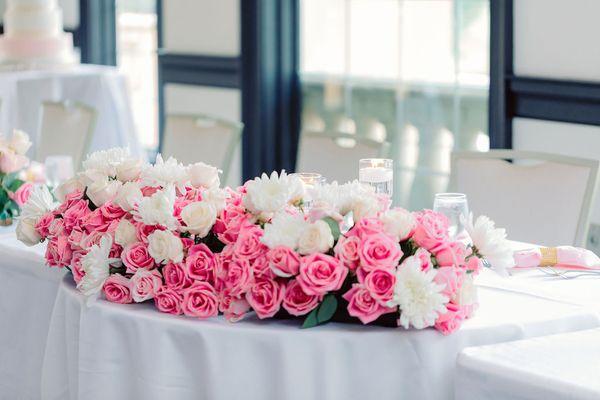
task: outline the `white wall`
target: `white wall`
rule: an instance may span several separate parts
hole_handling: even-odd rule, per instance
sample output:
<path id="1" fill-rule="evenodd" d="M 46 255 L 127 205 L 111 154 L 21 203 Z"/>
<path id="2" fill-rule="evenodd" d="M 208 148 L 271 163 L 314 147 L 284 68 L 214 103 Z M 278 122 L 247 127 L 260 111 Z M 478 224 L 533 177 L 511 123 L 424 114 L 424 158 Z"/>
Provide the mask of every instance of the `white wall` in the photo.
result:
<path id="1" fill-rule="evenodd" d="M 600 81 L 600 46 L 598 42 L 600 35 L 600 1 L 596 0 L 514 0 L 514 71 L 516 75 L 562 79 L 596 81 Z"/>
<path id="2" fill-rule="evenodd" d="M 174 52 L 209 55 L 230 56 L 237 56 L 240 52 L 239 0 L 169 0 L 163 2 L 163 47 Z"/>

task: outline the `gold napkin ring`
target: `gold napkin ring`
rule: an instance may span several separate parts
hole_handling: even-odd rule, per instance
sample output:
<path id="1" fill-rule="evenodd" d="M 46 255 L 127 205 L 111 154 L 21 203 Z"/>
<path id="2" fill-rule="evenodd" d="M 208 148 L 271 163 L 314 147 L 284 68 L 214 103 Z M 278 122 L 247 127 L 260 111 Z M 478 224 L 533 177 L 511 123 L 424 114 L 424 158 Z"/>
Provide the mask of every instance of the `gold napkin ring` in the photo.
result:
<path id="1" fill-rule="evenodd" d="M 541 258 L 540 262 L 540 266 L 544 267 L 547 266 L 553 266 L 557 264 L 558 263 L 557 248 L 555 247 L 545 247 L 541 248 L 540 247 Z"/>

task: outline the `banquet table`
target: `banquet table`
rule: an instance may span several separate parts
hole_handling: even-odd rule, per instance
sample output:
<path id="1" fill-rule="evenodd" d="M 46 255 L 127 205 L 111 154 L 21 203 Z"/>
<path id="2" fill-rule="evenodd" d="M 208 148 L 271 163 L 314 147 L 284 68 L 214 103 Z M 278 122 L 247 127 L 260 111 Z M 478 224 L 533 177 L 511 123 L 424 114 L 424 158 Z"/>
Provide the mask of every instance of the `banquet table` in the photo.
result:
<path id="1" fill-rule="evenodd" d="M 0 228 L 0 399 L 39 399 L 41 370 L 48 330 L 58 286 L 64 274 L 63 270 L 44 268 L 43 254 L 45 246 L 28 248 L 16 240 L 13 227 Z"/>
<path id="2" fill-rule="evenodd" d="M 600 398 L 600 329 L 588 330 L 465 349 L 458 358 L 456 393 L 456 399 L 504 399 L 509 398 L 519 400 L 541 399 L 550 400 L 591 400 Z"/>
<path id="3" fill-rule="evenodd" d="M 29 133 L 35 149 L 40 120 L 40 108 L 43 101 L 79 101 L 97 110 L 98 116 L 90 150 L 94 151 L 114 147 L 129 147 L 133 155 L 144 157 L 143 149 L 137 138 L 131 112 L 125 80 L 115 67 L 92 65 L 78 65 L 52 70 L 34 70 L 0 71 L 0 133 L 9 134 L 15 127 Z"/>
<path id="4" fill-rule="evenodd" d="M 600 327 L 600 311 L 592 305 L 600 303 L 600 292 L 587 299 L 562 298 L 563 293 L 583 291 L 598 284 L 598 279 L 553 280 L 534 272 L 502 278 L 489 270 L 480 274 L 480 309 L 457 333 L 446 337 L 432 329 L 420 331 L 334 323 L 307 330 L 300 329 L 297 321 L 265 320 L 250 317 L 237 323 L 228 323 L 220 317 L 202 321 L 158 313 L 151 304 L 119 305 L 100 300 L 88 302 L 76 291 L 71 277 L 60 270 L 43 267 L 43 247 L 26 248 L 9 232 L 0 236 L 0 321 L 2 325 L 0 355 L 0 399 L 183 399 L 282 399 L 332 398 L 361 399 L 367 398 L 390 399 L 404 398 L 451 399 L 454 395 L 454 375 L 456 356 L 466 347 L 492 344 Z"/>

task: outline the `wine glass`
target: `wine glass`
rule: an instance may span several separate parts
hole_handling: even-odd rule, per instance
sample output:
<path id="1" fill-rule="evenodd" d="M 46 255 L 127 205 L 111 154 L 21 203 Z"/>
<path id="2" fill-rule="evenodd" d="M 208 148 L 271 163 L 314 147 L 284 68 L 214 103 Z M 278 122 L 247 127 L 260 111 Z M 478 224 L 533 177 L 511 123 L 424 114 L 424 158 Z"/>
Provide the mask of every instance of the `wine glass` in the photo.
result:
<path id="1" fill-rule="evenodd" d="M 359 181 L 364 184 L 371 186 L 375 189 L 375 192 L 389 196 L 391 198 L 393 191 L 393 160 L 389 159 L 361 159 L 359 162 Z"/>
<path id="2" fill-rule="evenodd" d="M 73 177 L 74 173 L 73 158 L 68 155 L 54 155 L 46 157 L 45 162 L 45 171 L 47 183 L 51 188 L 55 188 L 65 181 Z"/>
<path id="3" fill-rule="evenodd" d="M 433 210 L 444 215 L 448 218 L 450 223 L 449 228 L 449 234 L 452 239 L 461 240 L 466 237 L 465 224 L 469 215 L 467 196 L 461 193 L 439 193 L 435 195 Z"/>

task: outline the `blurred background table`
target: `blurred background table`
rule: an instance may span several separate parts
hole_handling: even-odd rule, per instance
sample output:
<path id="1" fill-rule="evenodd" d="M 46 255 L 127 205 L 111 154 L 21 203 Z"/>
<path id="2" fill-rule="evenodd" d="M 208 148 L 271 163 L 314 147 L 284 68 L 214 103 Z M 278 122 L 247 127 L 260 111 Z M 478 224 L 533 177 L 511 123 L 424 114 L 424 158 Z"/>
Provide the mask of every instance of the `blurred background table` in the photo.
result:
<path id="1" fill-rule="evenodd" d="M 600 329 L 595 329 L 492 345 L 465 349 L 458 358 L 456 394 L 456 399 L 504 399 L 509 398 L 517 400 L 534 399 L 557 400 L 590 400 L 600 398 Z"/>
<path id="2" fill-rule="evenodd" d="M 78 65 L 73 67 L 44 71 L 17 70 L 13 71 L 0 71 L 0 131 L 8 136 L 13 129 L 17 128 L 28 132 L 35 147 L 40 124 L 40 112 L 42 103 L 48 101 L 80 102 L 94 109 L 97 113 L 97 120 L 91 143 L 90 151 L 116 147 L 128 146 L 134 156 L 145 156 L 137 137 L 131 111 L 124 77 L 114 67 L 91 65 Z"/>

